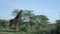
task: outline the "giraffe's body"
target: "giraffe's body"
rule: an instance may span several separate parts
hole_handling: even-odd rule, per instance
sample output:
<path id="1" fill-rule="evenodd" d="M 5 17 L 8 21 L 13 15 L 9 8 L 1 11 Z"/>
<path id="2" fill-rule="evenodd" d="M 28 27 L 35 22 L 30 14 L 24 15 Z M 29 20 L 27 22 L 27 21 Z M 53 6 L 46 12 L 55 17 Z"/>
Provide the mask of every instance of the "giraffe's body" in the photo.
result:
<path id="1" fill-rule="evenodd" d="M 15 19 L 11 19 L 10 22 L 9 27 L 13 26 L 11 25 L 16 25 L 17 24 L 17 20 Z"/>

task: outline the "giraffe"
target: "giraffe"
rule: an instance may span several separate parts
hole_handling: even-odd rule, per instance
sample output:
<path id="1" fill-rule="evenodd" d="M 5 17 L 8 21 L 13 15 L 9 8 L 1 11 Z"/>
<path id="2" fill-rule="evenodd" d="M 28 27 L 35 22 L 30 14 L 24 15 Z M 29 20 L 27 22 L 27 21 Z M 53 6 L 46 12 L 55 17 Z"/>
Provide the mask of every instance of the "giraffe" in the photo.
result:
<path id="1" fill-rule="evenodd" d="M 18 23 L 18 19 L 22 17 L 21 16 L 22 10 L 20 10 L 20 11 L 15 18 L 10 20 L 9 28 L 10 26 L 11 28 L 13 24 L 15 27 L 14 28 L 16 29 Z"/>

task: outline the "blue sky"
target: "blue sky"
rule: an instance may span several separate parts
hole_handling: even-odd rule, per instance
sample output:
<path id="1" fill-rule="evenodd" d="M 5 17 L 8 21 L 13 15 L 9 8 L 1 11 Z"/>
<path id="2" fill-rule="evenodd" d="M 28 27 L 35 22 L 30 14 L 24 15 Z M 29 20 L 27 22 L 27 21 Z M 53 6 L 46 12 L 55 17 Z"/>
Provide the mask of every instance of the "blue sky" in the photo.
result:
<path id="1" fill-rule="evenodd" d="M 33 10 L 35 14 L 41 15 L 45 15 L 49 18 L 51 22 L 53 22 L 58 19 L 59 19 L 60 6 L 60 0 L 0 0 L 0 19 L 7 19 L 8 20 L 14 18 L 12 15 L 13 8 L 14 9 L 18 9 L 29 10 Z"/>

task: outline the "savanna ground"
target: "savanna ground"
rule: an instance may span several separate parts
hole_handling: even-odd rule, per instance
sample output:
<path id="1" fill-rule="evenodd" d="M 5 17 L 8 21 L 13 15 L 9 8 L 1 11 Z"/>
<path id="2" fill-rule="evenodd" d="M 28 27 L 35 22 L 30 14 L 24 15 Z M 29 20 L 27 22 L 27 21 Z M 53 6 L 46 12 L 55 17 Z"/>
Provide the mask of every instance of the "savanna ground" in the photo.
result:
<path id="1" fill-rule="evenodd" d="M 29 32 L 20 32 L 12 31 L 8 29 L 0 29 L 0 34 L 32 34 Z"/>

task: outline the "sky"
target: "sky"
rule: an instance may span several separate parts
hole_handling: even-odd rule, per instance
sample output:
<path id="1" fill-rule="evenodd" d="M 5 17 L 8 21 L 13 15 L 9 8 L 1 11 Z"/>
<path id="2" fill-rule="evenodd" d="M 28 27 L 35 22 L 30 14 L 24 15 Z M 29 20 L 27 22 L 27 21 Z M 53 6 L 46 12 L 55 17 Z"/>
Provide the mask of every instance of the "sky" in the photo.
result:
<path id="1" fill-rule="evenodd" d="M 59 17 L 60 7 L 60 0 L 0 0 L 0 19 L 4 19 L 9 20 L 15 18 L 12 16 L 12 12 L 14 9 L 18 9 L 29 10 L 33 10 L 34 12 L 34 14 L 41 15 L 45 15 L 50 19 L 48 20 L 52 22 L 51 23 L 55 22 L 55 20 L 60 19 Z"/>

